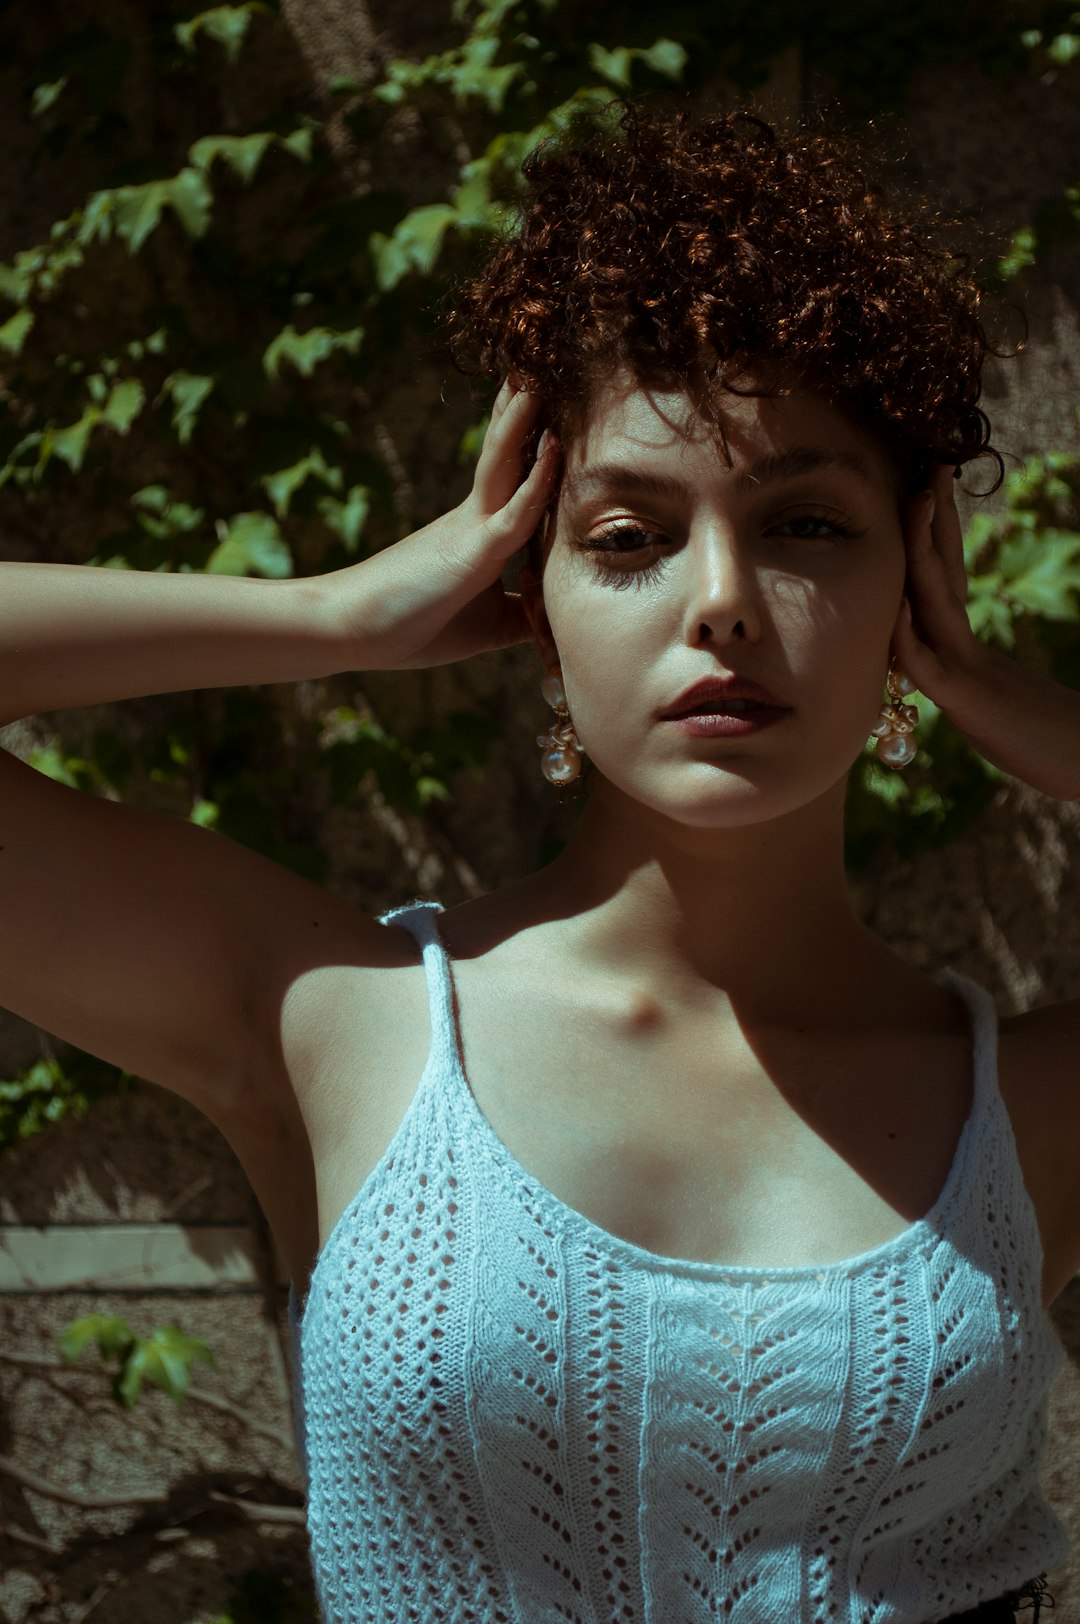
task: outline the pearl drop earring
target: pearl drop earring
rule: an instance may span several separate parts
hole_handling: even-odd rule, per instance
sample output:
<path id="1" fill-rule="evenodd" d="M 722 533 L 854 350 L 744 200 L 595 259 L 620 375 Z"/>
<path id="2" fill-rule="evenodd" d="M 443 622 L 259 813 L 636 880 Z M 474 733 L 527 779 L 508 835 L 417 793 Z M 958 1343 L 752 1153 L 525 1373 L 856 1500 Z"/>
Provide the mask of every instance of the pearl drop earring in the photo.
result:
<path id="1" fill-rule="evenodd" d="M 556 785 L 568 784 L 577 778 L 581 769 L 581 746 L 569 716 L 569 711 L 560 672 L 556 670 L 547 674 L 541 684 L 541 693 L 559 719 L 547 734 L 537 736 L 536 742 L 543 752 L 540 770 L 549 782 Z"/>
<path id="2" fill-rule="evenodd" d="M 891 660 L 887 680 L 887 703 L 883 704 L 879 717 L 871 729 L 871 734 L 876 740 L 875 751 L 880 760 L 893 769 L 900 770 L 907 766 L 917 754 L 918 744 L 914 731 L 919 719 L 919 713 L 914 705 L 900 703 L 904 697 L 914 691 L 914 685 L 908 677 L 897 668 L 895 660 Z"/>

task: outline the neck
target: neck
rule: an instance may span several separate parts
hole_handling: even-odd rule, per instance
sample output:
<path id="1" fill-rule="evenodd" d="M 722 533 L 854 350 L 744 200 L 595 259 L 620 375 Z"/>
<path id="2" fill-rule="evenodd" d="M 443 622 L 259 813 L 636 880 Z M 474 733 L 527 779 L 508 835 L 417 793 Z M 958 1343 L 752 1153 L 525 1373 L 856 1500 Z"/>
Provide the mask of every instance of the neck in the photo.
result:
<path id="1" fill-rule="evenodd" d="M 889 949 L 859 922 L 852 908 L 843 866 L 843 780 L 812 803 L 770 821 L 728 829 L 690 829 L 666 821 L 601 783 L 590 801 L 579 830 L 554 863 L 533 878 L 546 917 L 573 918 L 582 958 L 609 974 L 632 980 L 665 1003 L 684 1005 L 714 999 L 719 991 L 732 1005 L 784 1019 L 842 1017 L 879 990 L 890 963 L 903 970 Z"/>

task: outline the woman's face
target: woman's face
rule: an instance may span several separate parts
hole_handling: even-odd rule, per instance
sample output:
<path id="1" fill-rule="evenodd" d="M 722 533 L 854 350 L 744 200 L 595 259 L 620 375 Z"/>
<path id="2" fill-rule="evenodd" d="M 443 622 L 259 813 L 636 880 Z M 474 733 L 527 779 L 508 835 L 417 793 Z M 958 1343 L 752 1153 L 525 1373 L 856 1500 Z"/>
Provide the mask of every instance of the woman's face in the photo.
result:
<path id="1" fill-rule="evenodd" d="M 845 414 L 808 392 L 775 399 L 732 397 L 725 418 L 731 466 L 702 429 L 686 396 L 625 386 L 598 399 L 583 435 L 569 447 L 543 574 L 542 603 L 525 587 L 544 664 L 561 667 L 570 712 L 583 748 L 612 790 L 681 823 L 700 828 L 733 826 L 783 815 L 824 793 L 846 774 L 865 743 L 882 702 L 892 634 L 901 603 L 906 567 L 896 479 L 876 441 Z M 734 677 L 761 685 L 776 703 L 771 713 L 732 705 L 717 693 L 704 696 L 707 707 L 728 711 L 728 720 L 682 721 L 664 715 L 704 679 Z"/>

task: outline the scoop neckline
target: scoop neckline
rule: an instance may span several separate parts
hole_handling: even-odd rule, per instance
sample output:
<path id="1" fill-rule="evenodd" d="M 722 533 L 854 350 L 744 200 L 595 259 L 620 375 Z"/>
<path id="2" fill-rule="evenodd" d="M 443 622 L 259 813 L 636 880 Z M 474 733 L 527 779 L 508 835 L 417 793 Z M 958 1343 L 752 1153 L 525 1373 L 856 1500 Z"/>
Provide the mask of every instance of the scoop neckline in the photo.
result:
<path id="1" fill-rule="evenodd" d="M 445 1016 L 450 1031 L 449 1061 L 460 1097 L 487 1144 L 488 1151 L 516 1187 L 527 1186 L 540 1206 L 547 1207 L 563 1230 L 575 1229 L 596 1249 L 648 1273 L 682 1276 L 721 1282 L 730 1277 L 740 1283 L 814 1279 L 823 1285 L 829 1276 L 861 1274 L 899 1253 L 913 1250 L 940 1236 L 941 1220 L 955 1198 L 981 1121 L 986 1090 L 985 1008 L 981 1007 L 982 988 L 947 967 L 931 973 L 931 980 L 956 992 L 967 1009 L 972 1087 L 971 1104 L 959 1134 L 948 1171 L 940 1191 L 929 1211 L 892 1237 L 863 1252 L 829 1262 L 809 1265 L 761 1266 L 679 1258 L 652 1251 L 613 1233 L 564 1201 L 526 1169 L 494 1129 L 477 1102 L 462 1061 L 452 957 L 433 916 L 431 938 L 445 965 L 448 1000 Z M 432 916 L 443 911 L 440 904 L 426 903 L 422 905 Z"/>
<path id="2" fill-rule="evenodd" d="M 428 990 L 432 1024 L 428 1054 L 421 1076 L 399 1125 L 379 1159 L 339 1217 L 313 1260 L 302 1298 L 290 1278 L 289 1292 L 292 1318 L 298 1334 L 302 1334 L 313 1285 L 339 1243 L 341 1234 L 395 1159 L 441 1059 L 448 1063 L 457 1093 L 482 1140 L 488 1157 L 515 1191 L 527 1187 L 537 1205 L 545 1209 L 562 1232 L 575 1231 L 592 1249 L 641 1273 L 706 1283 L 737 1285 L 811 1281 L 826 1288 L 833 1279 L 856 1276 L 941 1239 L 942 1219 L 956 1198 L 983 1117 L 989 1086 L 986 1036 L 991 1008 L 987 994 L 974 981 L 946 967 L 932 973 L 932 980 L 957 992 L 969 1015 L 972 1097 L 941 1191 L 928 1212 L 894 1236 L 861 1253 L 822 1264 L 762 1266 L 671 1257 L 640 1246 L 608 1230 L 554 1194 L 521 1164 L 482 1112 L 466 1075 L 461 1057 L 452 960 L 434 916 L 443 911 L 440 903 L 423 901 L 396 910 L 382 922 L 399 924 L 417 941 Z M 440 957 L 445 978 L 441 1010 L 449 1029 L 449 1042 L 440 1049 L 435 1028 L 431 980 L 424 956 L 430 947 Z M 428 940 L 419 939 L 399 916 L 422 911 L 432 919 Z"/>

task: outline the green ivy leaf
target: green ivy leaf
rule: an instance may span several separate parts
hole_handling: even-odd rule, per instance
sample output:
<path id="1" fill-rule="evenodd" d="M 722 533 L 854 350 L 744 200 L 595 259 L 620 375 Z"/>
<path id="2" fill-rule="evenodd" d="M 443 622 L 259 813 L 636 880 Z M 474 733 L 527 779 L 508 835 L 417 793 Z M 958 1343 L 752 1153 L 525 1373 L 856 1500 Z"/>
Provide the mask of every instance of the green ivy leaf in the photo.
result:
<path id="1" fill-rule="evenodd" d="M 41 117 L 52 108 L 61 96 L 69 81 L 69 76 L 65 75 L 52 83 L 43 83 L 36 86 L 33 92 L 31 102 L 31 116 L 35 118 Z"/>
<path id="2" fill-rule="evenodd" d="M 179 535 L 187 535 L 199 529 L 205 518 L 205 510 L 172 498 L 166 486 L 146 486 L 132 494 L 131 501 L 137 512 L 137 522 L 140 529 L 157 541 L 168 541 Z"/>
<path id="3" fill-rule="evenodd" d="M 314 478 L 338 492 L 343 484 L 342 468 L 328 465 L 320 448 L 313 446 L 309 452 L 290 467 L 262 476 L 260 481 L 270 497 L 279 519 L 287 515 L 293 495 L 310 478 Z"/>
<path id="4" fill-rule="evenodd" d="M 411 271 L 429 273 L 438 258 L 445 230 L 457 220 L 454 208 L 447 203 L 435 203 L 415 208 L 401 220 L 390 237 L 377 233 L 372 236 L 370 245 L 374 259 L 377 286 L 381 292 L 391 291 Z"/>
<path id="5" fill-rule="evenodd" d="M 1070 33 L 1062 33 L 1054 38 L 1047 48 L 1047 53 L 1052 62 L 1059 66 L 1066 66 L 1074 60 L 1080 52 L 1080 36 Z"/>
<path id="6" fill-rule="evenodd" d="M 478 33 L 466 41 L 460 52 L 458 61 L 447 79 L 458 106 L 464 106 L 472 97 L 484 101 L 491 112 L 501 112 L 512 84 L 522 73 L 524 65 L 518 62 L 496 65 L 494 60 L 501 47 L 501 41 L 497 36 Z"/>
<path id="7" fill-rule="evenodd" d="M 217 803 L 203 798 L 198 798 L 194 802 L 188 816 L 190 821 L 201 827 L 213 828 L 217 824 L 221 810 Z"/>
<path id="8" fill-rule="evenodd" d="M 79 243 L 87 243 L 99 240 L 108 240 L 112 235 L 114 201 L 115 193 L 110 190 L 101 190 L 90 195 L 82 210 L 77 212 L 76 239 Z"/>
<path id="9" fill-rule="evenodd" d="M 672 39 L 660 38 L 650 47 L 640 52 L 641 61 L 654 72 L 675 82 L 680 81 L 689 56 L 683 45 Z"/>
<path id="10" fill-rule="evenodd" d="M 20 355 L 25 341 L 35 322 L 34 313 L 27 309 L 19 310 L 0 326 L 0 348 L 13 356 Z"/>
<path id="11" fill-rule="evenodd" d="M 185 168 L 175 177 L 166 183 L 167 201 L 174 211 L 188 236 L 194 239 L 201 238 L 209 227 L 213 198 L 205 177 L 193 168 Z"/>
<path id="12" fill-rule="evenodd" d="M 112 195 L 112 204 L 109 218 L 110 225 L 127 244 L 130 253 L 137 253 L 150 235 L 157 227 L 168 201 L 165 182 L 160 181 L 137 187 L 131 186 L 118 189 Z"/>
<path id="13" fill-rule="evenodd" d="M 631 89 L 633 62 L 639 61 L 656 73 L 675 81 L 680 80 L 688 58 L 685 48 L 673 39 L 660 38 L 650 48 L 617 47 L 610 50 L 596 43 L 590 45 L 588 52 L 589 65 L 598 76 L 604 78 L 622 90 Z"/>
<path id="14" fill-rule="evenodd" d="M 634 53 L 629 48 L 623 47 L 608 49 L 596 43 L 589 45 L 588 56 L 589 66 L 598 76 L 606 79 L 621 89 L 629 89 L 631 82 L 631 72 Z"/>
<path id="15" fill-rule="evenodd" d="M 213 198 L 205 177 L 195 168 L 187 167 L 171 178 L 99 192 L 92 195 L 82 215 L 77 234 L 78 241 L 109 240 L 114 230 L 132 254 L 138 253 L 149 236 L 157 227 L 166 208 L 172 209 L 188 236 L 199 239 L 209 227 Z"/>
<path id="16" fill-rule="evenodd" d="M 363 338 L 363 328 L 357 327 L 347 330 L 337 330 L 327 327 L 316 326 L 301 334 L 289 323 L 268 345 L 263 356 L 263 368 L 270 377 L 277 377 L 281 366 L 286 361 L 305 377 L 310 377 L 317 366 L 337 351 L 342 350 L 355 355 Z"/>
<path id="17" fill-rule="evenodd" d="M 428 775 L 420 775 L 415 782 L 415 796 L 420 810 L 424 810 L 434 801 L 446 801 L 450 799 L 450 791 L 442 781 Z"/>
<path id="18" fill-rule="evenodd" d="M 92 1101 L 107 1093 L 122 1091 L 131 1081 L 130 1074 L 119 1072 L 77 1049 L 66 1055 L 63 1065 L 59 1060 L 38 1060 L 17 1077 L 0 1081 L 0 1147 L 9 1149 L 67 1116 L 80 1117 L 88 1110 Z"/>
<path id="19" fill-rule="evenodd" d="M 189 150 L 189 160 L 196 169 L 205 173 L 210 170 L 215 160 L 222 160 L 243 184 L 250 185 L 266 152 L 274 138 L 272 132 L 260 132 L 241 137 L 225 136 L 206 136 L 196 141 Z"/>
<path id="20" fill-rule="evenodd" d="M 317 512 L 329 529 L 338 536 L 347 553 L 351 555 L 356 552 L 370 506 L 370 494 L 367 488 L 359 485 L 350 487 L 344 502 L 332 496 L 321 497 L 317 504 Z"/>
<path id="21" fill-rule="evenodd" d="M 126 1358 L 114 1391 L 126 1409 L 133 1408 L 141 1391 L 143 1380 L 148 1381 L 165 1392 L 181 1409 L 185 1406 L 193 1362 L 198 1359 L 213 1365 L 215 1361 L 211 1349 L 205 1341 L 187 1336 L 176 1325 L 156 1328 L 149 1338 L 138 1338 Z"/>
<path id="22" fill-rule="evenodd" d="M 304 126 L 297 129 L 284 136 L 277 137 L 278 143 L 284 150 L 289 152 L 299 161 L 306 163 L 311 163 L 313 151 L 313 131 L 311 127 Z"/>
<path id="23" fill-rule="evenodd" d="M 16 256 L 16 263 L 12 265 L 0 264 L 0 295 L 12 303 L 23 304 L 29 298 L 34 282 L 34 272 L 25 264 L 18 263 L 24 256 Z"/>
<path id="24" fill-rule="evenodd" d="M 178 370 L 167 376 L 158 399 L 170 397 L 172 402 L 172 425 L 182 446 L 189 443 L 203 405 L 213 390 L 216 382 L 215 377 Z"/>
<path id="25" fill-rule="evenodd" d="M 1006 254 L 997 262 L 996 273 L 1004 281 L 1011 281 L 1023 271 L 1036 263 L 1037 238 L 1033 227 L 1025 226 L 1013 233 Z"/>
<path id="26" fill-rule="evenodd" d="M 43 434 L 39 457 L 39 467 L 44 468 L 52 456 L 56 456 L 74 472 L 80 471 L 94 426 L 100 421 L 102 414 L 100 407 L 89 406 L 78 421 L 64 428 L 48 427 Z"/>
<path id="27" fill-rule="evenodd" d="M 84 788 L 84 778 L 75 768 L 85 768 L 86 763 L 67 757 L 54 744 L 31 751 L 28 760 L 31 767 L 57 782 L 72 788 Z"/>
<path id="28" fill-rule="evenodd" d="M 458 460 L 461 464 L 470 465 L 476 462 L 480 455 L 492 414 L 487 413 L 466 429 L 459 444 Z"/>
<path id="29" fill-rule="evenodd" d="M 1080 535 L 1048 529 L 1036 534 L 1023 534 L 1006 543 L 1001 550 L 999 565 L 1004 590 L 1010 601 L 1022 610 L 1052 620 L 1074 620 L 1078 618 L 1074 593 L 1080 590 Z"/>
<path id="30" fill-rule="evenodd" d="M 216 527 L 219 543 L 205 565 L 206 573 L 238 575 L 256 575 L 277 579 L 287 578 L 293 574 L 293 563 L 290 550 L 273 516 L 264 512 L 255 511 L 235 515 L 227 522 L 219 520 Z"/>
<path id="31" fill-rule="evenodd" d="M 102 1359 L 124 1357 L 136 1342 L 135 1334 L 127 1321 L 120 1316 L 109 1316 L 95 1313 L 70 1323 L 56 1338 L 62 1355 L 67 1362 L 72 1363 L 91 1342 L 96 1342 Z"/>
<path id="32" fill-rule="evenodd" d="M 987 575 L 973 577 L 969 582 L 969 599 L 967 607 L 969 622 L 975 635 L 984 641 L 996 641 L 1008 649 L 1014 647 L 1013 615 L 1007 603 L 998 595 L 1001 583 L 999 575 L 995 572 Z"/>
<path id="33" fill-rule="evenodd" d="M 33 431 L 19 439 L 9 452 L 0 470 L 0 489 L 9 482 L 24 485 L 40 480 L 44 465 L 43 457 L 48 458 L 44 449 L 46 436 L 44 432 Z M 29 458 L 32 453 L 32 460 L 22 460 Z"/>
<path id="34" fill-rule="evenodd" d="M 198 33 L 203 32 L 223 48 L 230 63 L 235 61 L 241 49 L 253 16 L 257 13 L 272 15 L 269 7 L 254 0 L 247 0 L 246 4 L 218 6 L 208 9 L 188 21 L 176 24 L 173 31 L 178 43 L 189 52 L 195 51 Z"/>
<path id="35" fill-rule="evenodd" d="M 101 413 L 101 421 L 125 436 L 145 405 L 145 390 L 141 381 L 135 378 L 129 378 L 113 386 Z"/>

